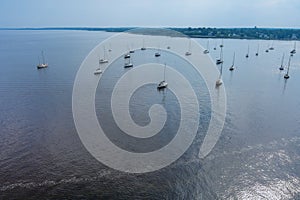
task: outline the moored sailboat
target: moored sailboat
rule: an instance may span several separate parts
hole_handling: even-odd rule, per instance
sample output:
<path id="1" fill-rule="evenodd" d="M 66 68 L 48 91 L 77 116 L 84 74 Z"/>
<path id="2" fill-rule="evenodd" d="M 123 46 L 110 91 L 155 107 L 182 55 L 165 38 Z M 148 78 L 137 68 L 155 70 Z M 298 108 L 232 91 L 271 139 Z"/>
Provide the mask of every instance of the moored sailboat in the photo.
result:
<path id="1" fill-rule="evenodd" d="M 282 58 L 281 63 L 281 67 L 280 65 L 279 70 L 282 70 L 280 71 L 284 70 L 284 65 L 283 64 L 285 55 L 284 52 Z"/>
<path id="2" fill-rule="evenodd" d="M 289 73 L 290 64 L 291 60 L 291 55 L 290 55 L 288 63 L 287 71 L 285 75 L 284 76 L 285 80 L 286 79 L 290 78 Z"/>
<path id="3" fill-rule="evenodd" d="M 168 84 L 165 80 L 166 66 L 166 65 L 165 63 L 164 70 L 164 77 L 162 81 L 158 84 L 157 89 L 160 89 L 158 90 L 166 88 L 168 85 Z"/>
<path id="4" fill-rule="evenodd" d="M 48 63 L 45 62 L 44 53 L 43 51 L 41 52 L 42 56 L 42 63 L 40 63 L 40 58 L 39 60 L 39 64 L 37 65 L 37 69 L 47 68 L 48 67 Z"/>
<path id="5" fill-rule="evenodd" d="M 234 67 L 235 59 L 235 51 L 233 57 L 233 62 L 230 68 L 228 69 L 231 71 L 232 71 L 236 68 Z"/>

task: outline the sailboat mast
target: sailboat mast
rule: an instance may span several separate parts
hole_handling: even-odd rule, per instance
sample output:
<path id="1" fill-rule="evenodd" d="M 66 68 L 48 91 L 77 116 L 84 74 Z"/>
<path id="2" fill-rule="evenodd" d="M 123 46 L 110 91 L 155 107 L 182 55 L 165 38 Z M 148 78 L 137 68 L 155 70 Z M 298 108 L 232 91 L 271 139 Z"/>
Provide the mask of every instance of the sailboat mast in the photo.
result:
<path id="1" fill-rule="evenodd" d="M 289 74 L 289 70 L 290 66 L 291 57 L 290 55 L 288 63 L 287 74 Z"/>
<path id="2" fill-rule="evenodd" d="M 283 53 L 281 64 L 282 67 L 283 65 L 285 54 Z"/>
<path id="3" fill-rule="evenodd" d="M 234 51 L 233 60 L 232 66 L 234 66 L 235 60 L 235 53 Z"/>
<path id="4" fill-rule="evenodd" d="M 220 74 L 220 78 L 221 80 L 223 66 L 223 62 L 222 62 L 221 63 Z M 221 47 L 220 55 L 221 61 L 224 61 L 223 60 L 223 53 L 222 49 Z"/>
<path id="5" fill-rule="evenodd" d="M 222 46 L 220 49 L 220 60 L 223 61 L 223 57 Z"/>
<path id="6" fill-rule="evenodd" d="M 43 64 L 45 64 L 44 53 L 42 50 L 42 58 Z"/>
<path id="7" fill-rule="evenodd" d="M 166 65 L 165 63 L 164 70 L 164 77 L 163 81 L 165 81 L 165 73 L 166 69 Z"/>

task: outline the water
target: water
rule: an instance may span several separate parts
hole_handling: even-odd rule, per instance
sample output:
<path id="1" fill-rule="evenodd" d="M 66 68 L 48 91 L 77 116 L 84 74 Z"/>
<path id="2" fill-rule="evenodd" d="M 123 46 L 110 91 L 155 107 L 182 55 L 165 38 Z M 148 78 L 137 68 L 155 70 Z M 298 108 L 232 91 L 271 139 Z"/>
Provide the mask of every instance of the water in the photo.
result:
<path id="1" fill-rule="evenodd" d="M 300 59 L 298 52 L 292 59 L 290 73 L 291 78 L 286 81 L 283 78 L 284 72 L 279 72 L 282 53 L 286 51 L 286 58 L 294 43 L 289 41 L 274 41 L 275 50 L 265 54 L 265 49 L 270 46 L 271 41 L 224 40 L 224 54 L 223 79 L 227 94 L 227 113 L 225 126 L 220 139 L 211 153 L 204 159 L 199 159 L 197 155 L 210 115 L 208 95 L 206 90 L 199 94 L 201 115 L 201 125 L 196 138 L 190 149 L 176 162 L 160 171 L 144 174 L 128 174 L 113 170 L 96 161 L 87 151 L 81 143 L 76 131 L 72 116 L 72 89 L 76 73 L 85 56 L 100 42 L 112 35 L 113 33 L 77 31 L 0 31 L 0 180 L 0 199 L 34 199 L 38 198 L 53 199 L 71 198 L 76 199 L 92 198 L 129 199 L 300 199 L 300 96 L 298 90 L 300 82 Z M 132 101 L 133 107 L 131 111 L 134 120 L 139 124 L 147 124 L 149 119 L 144 113 L 149 107 L 142 106 L 164 101 L 172 126 L 165 127 L 168 132 L 177 127 L 176 117 L 179 113 L 175 97 L 169 92 L 163 94 L 151 90 L 152 86 L 148 85 L 136 92 Z M 46 59 L 49 63 L 49 68 L 42 70 L 35 70 L 41 49 L 45 51 Z M 107 107 L 96 104 L 98 117 L 105 113 Z M 229 72 L 234 50 L 236 52 L 235 71 Z M 160 140 L 153 141 L 157 145 L 163 145 L 171 139 L 171 135 Z M 220 53 L 210 48 L 210 55 L 214 60 Z M 95 100 L 100 100 L 105 97 L 99 89 Z M 196 39 L 206 48 L 207 39 Z M 255 54 L 258 42 L 261 45 L 258 58 Z M 187 71 L 186 76 L 194 80 L 192 71 Z M 211 46 L 222 41 L 210 39 Z M 248 59 L 244 58 L 250 45 L 250 55 Z M 193 84 L 196 89 L 201 82 L 193 81 Z M 110 72 L 118 78 L 116 69 Z M 143 98 L 143 105 L 138 99 Z M 142 144 L 138 150 L 143 151 Z M 114 127 L 109 123 L 108 128 Z"/>

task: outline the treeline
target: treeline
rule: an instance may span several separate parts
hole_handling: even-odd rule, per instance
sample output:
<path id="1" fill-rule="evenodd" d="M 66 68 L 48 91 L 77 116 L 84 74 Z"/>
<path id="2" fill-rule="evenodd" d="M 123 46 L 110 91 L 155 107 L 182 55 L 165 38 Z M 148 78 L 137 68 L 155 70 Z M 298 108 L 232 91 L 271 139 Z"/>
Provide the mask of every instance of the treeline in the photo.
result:
<path id="1" fill-rule="evenodd" d="M 195 28 L 190 27 L 188 28 L 168 28 L 168 29 L 174 30 L 194 38 L 228 38 L 245 39 L 249 39 L 284 40 L 300 40 L 300 29 L 294 29 L 272 28 L 256 28 L 258 27 L 250 28 L 209 28 L 205 27 Z M 45 28 L 0 28 L 0 30 L 71 30 L 94 31 L 120 32 L 128 31 L 136 28 L 134 27 L 105 28 L 85 27 L 47 27 Z M 161 29 L 157 29 L 156 31 L 152 31 L 153 34 L 159 34 Z M 133 31 L 137 33 L 140 31 Z M 163 35 L 165 34 L 165 30 L 164 33 L 161 33 Z"/>

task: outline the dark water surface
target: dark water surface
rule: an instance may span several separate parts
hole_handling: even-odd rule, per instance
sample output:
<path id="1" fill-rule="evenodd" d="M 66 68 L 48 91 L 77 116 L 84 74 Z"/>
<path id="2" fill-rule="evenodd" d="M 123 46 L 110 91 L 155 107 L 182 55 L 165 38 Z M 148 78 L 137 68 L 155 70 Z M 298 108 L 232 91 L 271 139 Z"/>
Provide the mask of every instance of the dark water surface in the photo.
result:
<path id="1" fill-rule="evenodd" d="M 227 94 L 227 113 L 225 125 L 220 139 L 211 153 L 204 159 L 198 159 L 198 150 L 205 133 L 210 116 L 209 101 L 207 90 L 199 94 L 201 121 L 196 139 L 187 152 L 173 164 L 159 171 L 143 174 L 129 174 L 113 170 L 96 161 L 82 145 L 75 128 L 72 115 L 72 95 L 73 83 L 78 69 L 85 56 L 100 42 L 112 35 L 111 33 L 78 31 L 0 31 L 0 199 L 61 199 L 65 198 L 76 199 L 91 199 L 95 198 L 110 199 L 300 199 L 300 57 L 298 52 L 292 59 L 290 71 L 291 78 L 286 81 L 283 78 L 284 73 L 279 71 L 282 53 L 286 53 L 286 64 L 288 55 L 294 44 L 290 41 L 274 41 L 275 50 L 265 54 L 265 49 L 271 45 L 271 41 L 224 40 L 224 52 L 223 79 Z M 132 106 L 131 115 L 138 124 L 148 124 L 148 117 L 144 114 L 152 103 L 164 102 L 171 125 L 164 127 L 171 132 L 179 126 L 175 116 L 180 115 L 175 97 L 170 91 L 165 94 L 150 90 L 153 86 L 149 85 L 136 91 L 131 102 Z M 47 69 L 37 70 L 36 66 L 41 50 L 44 50 L 49 65 Z M 211 48 L 222 41 L 210 39 L 212 60 L 219 56 L 219 51 Z M 192 84 L 195 88 L 204 83 L 193 77 L 192 71 L 186 71 L 186 76 L 191 78 Z M 231 65 L 234 50 L 236 54 L 236 70 L 231 73 L 228 69 Z M 96 104 L 97 114 L 102 115 L 107 108 Z M 96 100 L 107 97 L 97 91 Z M 257 58 L 255 54 L 258 42 L 260 45 L 260 53 Z M 115 70 L 105 72 L 118 78 Z M 173 136 L 162 138 L 161 143 L 169 141 Z M 244 58 L 250 44 L 250 58 Z M 205 47 L 207 39 L 197 39 Z M 139 62 L 138 58 L 132 62 Z M 150 59 L 146 55 L 144 59 Z M 108 128 L 114 127 L 109 124 Z"/>

